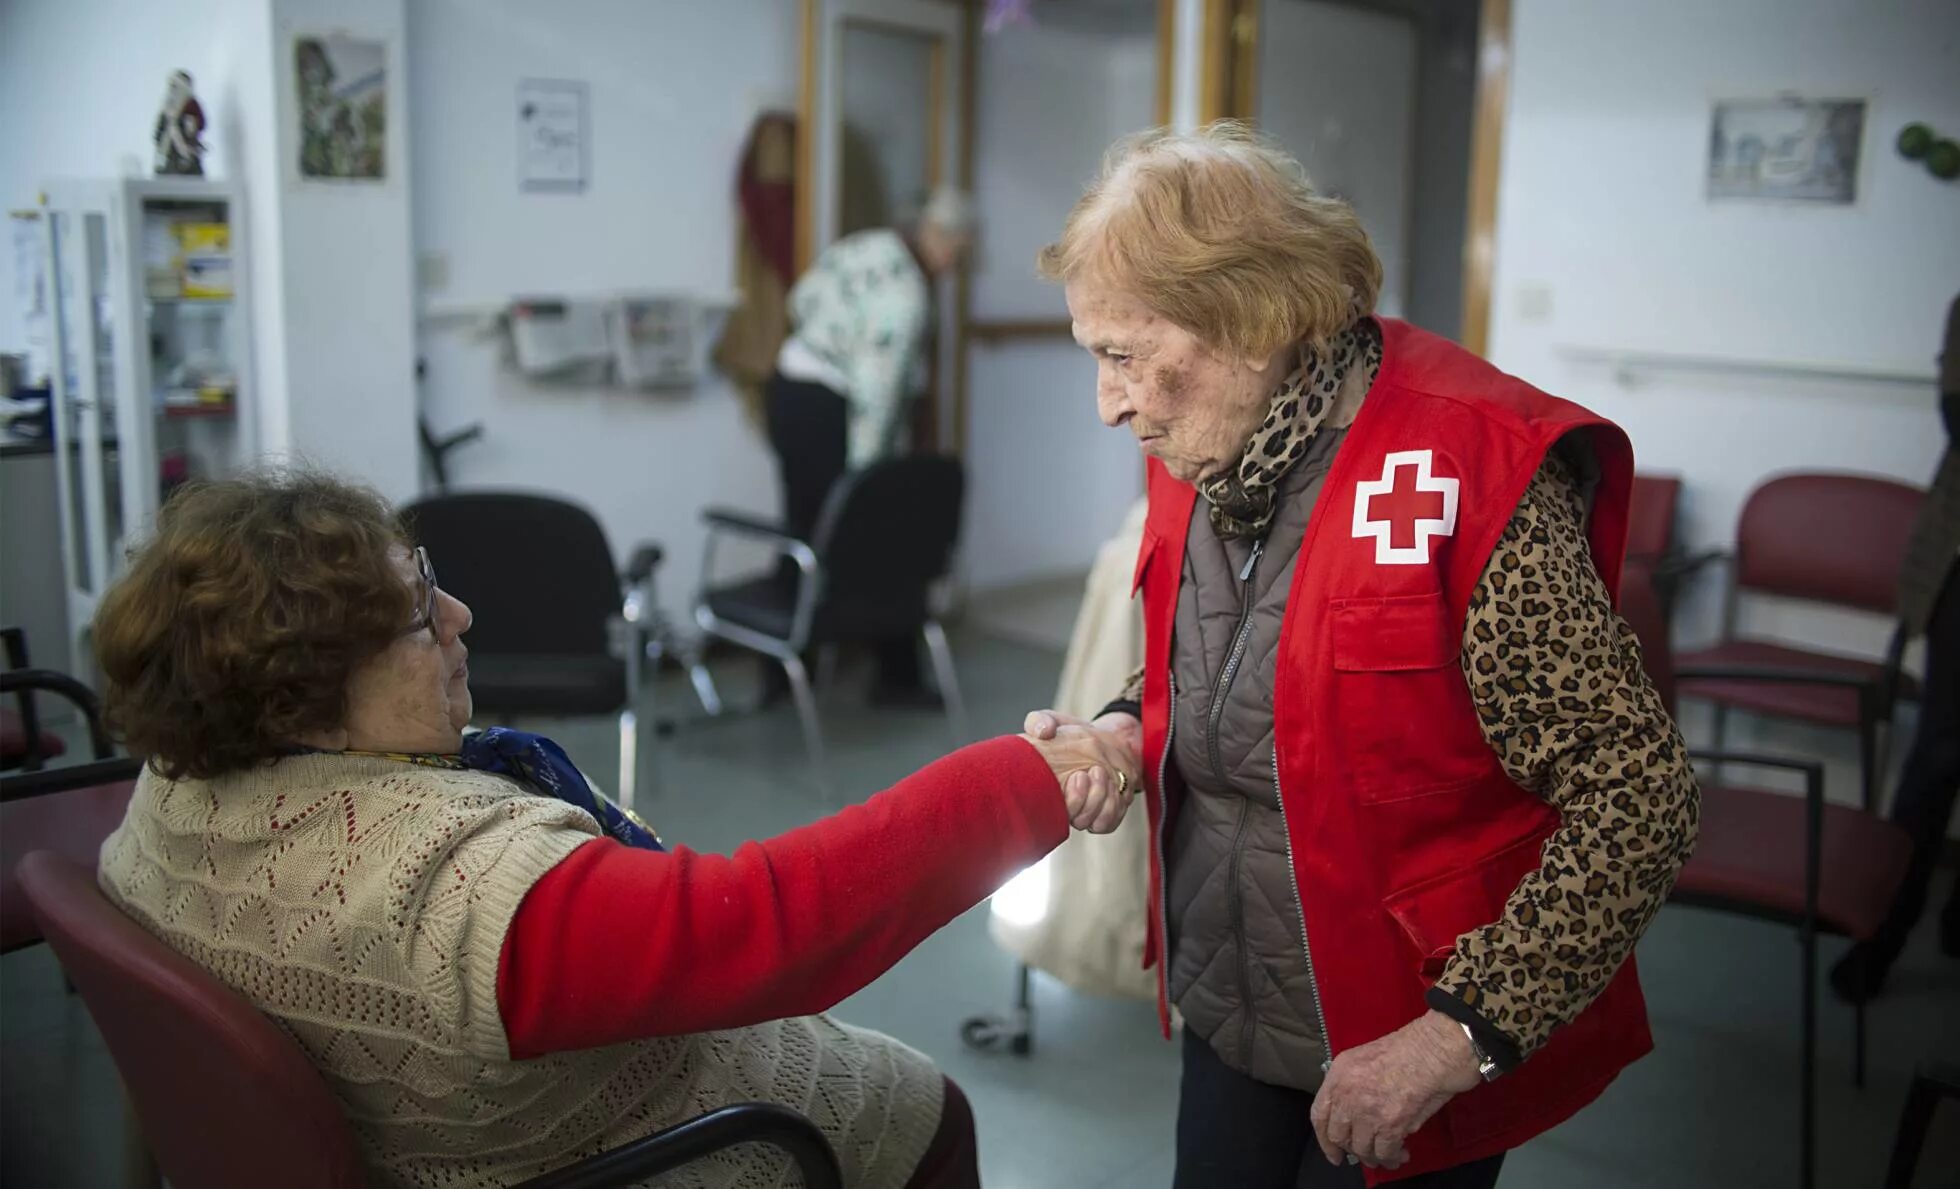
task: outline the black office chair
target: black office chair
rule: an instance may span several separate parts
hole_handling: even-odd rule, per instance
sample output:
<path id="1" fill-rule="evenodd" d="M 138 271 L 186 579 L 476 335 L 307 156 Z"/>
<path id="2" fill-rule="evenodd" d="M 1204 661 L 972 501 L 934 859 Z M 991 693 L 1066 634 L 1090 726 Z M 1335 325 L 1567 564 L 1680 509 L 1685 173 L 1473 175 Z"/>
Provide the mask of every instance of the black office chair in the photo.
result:
<path id="1" fill-rule="evenodd" d="M 813 646 L 902 638 L 917 633 L 925 639 L 951 726 L 960 742 L 967 738 L 964 708 L 945 631 L 932 610 L 933 591 L 949 574 L 961 520 L 965 480 L 960 462 L 950 457 L 921 456 L 890 460 L 845 476 L 832 491 L 810 541 L 795 540 L 784 528 L 746 514 L 714 509 L 704 513 L 708 536 L 694 617 L 705 634 L 771 657 L 785 668 L 819 783 L 824 781 L 824 745 L 814 692 L 802 655 Z M 795 565 L 795 580 L 785 583 L 776 573 L 729 585 L 714 585 L 714 563 L 718 542 L 727 535 L 761 542 Z"/>
<path id="2" fill-rule="evenodd" d="M 618 570 L 601 525 L 585 508 L 549 495 L 508 492 L 475 492 L 429 496 L 404 508 L 403 518 L 416 542 L 426 548 L 442 588 L 470 606 L 475 622 L 468 635 L 471 692 L 477 714 L 492 718 L 618 715 L 620 731 L 619 803 L 631 808 L 636 794 L 640 676 L 653 576 L 664 554 L 657 544 L 639 544 L 624 574 Z"/>
<path id="3" fill-rule="evenodd" d="M 1885 1189 L 1911 1189 L 1923 1146 L 1930 1131 L 1936 1109 L 1942 1099 L 1960 1099 L 1960 1067 L 1948 1062 L 1929 1061 L 1921 1063 L 1915 1071 L 1894 1143 L 1884 1184 Z"/>
<path id="4" fill-rule="evenodd" d="M 31 688 L 23 687 L 14 694 L 13 705 L 0 704 L 0 772 L 20 768 L 31 772 L 39 770 L 47 760 L 66 754 L 66 743 L 60 736 L 44 728 L 40 721 L 37 704 Z M 4 670 L 9 673 L 31 669 L 25 632 L 20 627 L 0 627 L 0 654 L 4 654 Z"/>

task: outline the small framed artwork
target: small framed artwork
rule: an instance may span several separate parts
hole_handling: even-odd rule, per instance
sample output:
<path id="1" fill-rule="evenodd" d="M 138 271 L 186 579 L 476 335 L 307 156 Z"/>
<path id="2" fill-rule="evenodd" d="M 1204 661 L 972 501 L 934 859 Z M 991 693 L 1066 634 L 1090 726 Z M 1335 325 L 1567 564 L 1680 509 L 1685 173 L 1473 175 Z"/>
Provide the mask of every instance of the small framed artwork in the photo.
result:
<path id="1" fill-rule="evenodd" d="M 390 46 L 381 38 L 334 32 L 296 35 L 292 40 L 293 100 L 298 122 L 296 174 L 303 183 L 385 183 L 387 172 Z"/>
<path id="2" fill-rule="evenodd" d="M 1844 205 L 1855 203 L 1867 104 L 1863 99 L 1778 98 L 1716 101 L 1713 108 L 1706 189 L 1710 200 L 1762 200 Z"/>
<path id="3" fill-rule="evenodd" d="M 587 186 L 589 165 L 588 85 L 582 82 L 558 80 L 521 80 L 517 90 L 517 128 L 520 188 L 529 191 L 581 191 Z"/>

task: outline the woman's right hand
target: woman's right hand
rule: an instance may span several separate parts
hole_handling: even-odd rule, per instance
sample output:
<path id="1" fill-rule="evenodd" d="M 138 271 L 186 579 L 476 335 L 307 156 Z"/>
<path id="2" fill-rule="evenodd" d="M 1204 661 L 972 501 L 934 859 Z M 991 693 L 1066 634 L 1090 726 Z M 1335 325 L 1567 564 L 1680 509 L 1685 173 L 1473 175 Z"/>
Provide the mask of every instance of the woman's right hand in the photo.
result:
<path id="1" fill-rule="evenodd" d="M 1117 828 L 1131 803 L 1142 791 L 1139 757 L 1122 735 L 1083 724 L 1058 724 L 1038 735 L 1031 733 L 1024 735 L 1049 764 L 1059 784 L 1072 827 L 1094 833 L 1111 833 Z"/>

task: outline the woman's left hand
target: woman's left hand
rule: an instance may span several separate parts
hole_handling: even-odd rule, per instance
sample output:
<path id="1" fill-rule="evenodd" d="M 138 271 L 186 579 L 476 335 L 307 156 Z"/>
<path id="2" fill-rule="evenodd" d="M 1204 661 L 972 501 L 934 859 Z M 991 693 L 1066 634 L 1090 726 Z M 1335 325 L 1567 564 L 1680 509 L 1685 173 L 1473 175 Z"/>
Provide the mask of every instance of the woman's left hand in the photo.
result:
<path id="1" fill-rule="evenodd" d="M 1323 1153 L 1331 1163 L 1340 1164 L 1351 1154 L 1369 1167 L 1398 1168 L 1409 1159 L 1404 1142 L 1453 1096 L 1480 1084 L 1475 1054 L 1460 1024 L 1433 1010 L 1383 1038 L 1340 1053 L 1333 1061 L 1320 1091 L 1315 1096 L 1310 1116 Z"/>

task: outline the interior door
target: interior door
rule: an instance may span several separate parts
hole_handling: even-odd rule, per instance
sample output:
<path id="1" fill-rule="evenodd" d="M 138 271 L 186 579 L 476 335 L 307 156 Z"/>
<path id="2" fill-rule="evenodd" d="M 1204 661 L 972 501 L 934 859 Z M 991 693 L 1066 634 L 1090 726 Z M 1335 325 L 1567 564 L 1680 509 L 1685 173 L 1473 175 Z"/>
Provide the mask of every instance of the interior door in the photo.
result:
<path id="1" fill-rule="evenodd" d="M 959 180 L 963 116 L 958 78 L 966 20 L 962 7 L 944 0 L 805 0 L 803 128 L 815 132 L 800 137 L 798 205 L 798 264 L 803 268 L 830 242 L 861 229 L 907 226 L 937 184 Z M 938 286 L 937 332 L 928 362 L 920 439 L 943 448 L 955 440 L 953 411 L 947 403 L 956 328 L 952 288 Z"/>
<path id="2" fill-rule="evenodd" d="M 47 272 L 54 286 L 51 312 L 53 412 L 52 416 L 71 664 L 86 679 L 94 670 L 88 643 L 90 625 L 98 599 L 114 576 L 114 560 L 122 549 L 125 521 L 119 467 L 118 409 L 133 397 L 119 392 L 115 337 L 129 329 L 115 325 L 116 294 L 112 284 L 112 236 L 116 234 L 108 204 L 71 202 L 43 208 Z"/>
<path id="3" fill-rule="evenodd" d="M 1034 261 L 1041 248 L 1055 240 L 1110 143 L 1157 123 L 1165 47 L 1159 9 L 1149 4 L 1072 4 L 1034 5 L 1033 18 L 985 37 L 978 48 L 975 126 L 975 197 L 982 221 L 973 267 L 967 458 L 970 470 L 967 575 L 974 590 L 991 592 L 982 614 L 1011 605 L 1011 596 L 1051 587 L 1065 597 L 1057 623 L 1063 644 L 1088 566 L 1142 492 L 1143 466 L 1132 434 L 1101 425 L 1095 405 L 1096 364 L 1073 340 L 1062 287 L 1038 277 Z M 1052 618 L 1014 603 L 1004 618 L 1048 622 Z"/>

